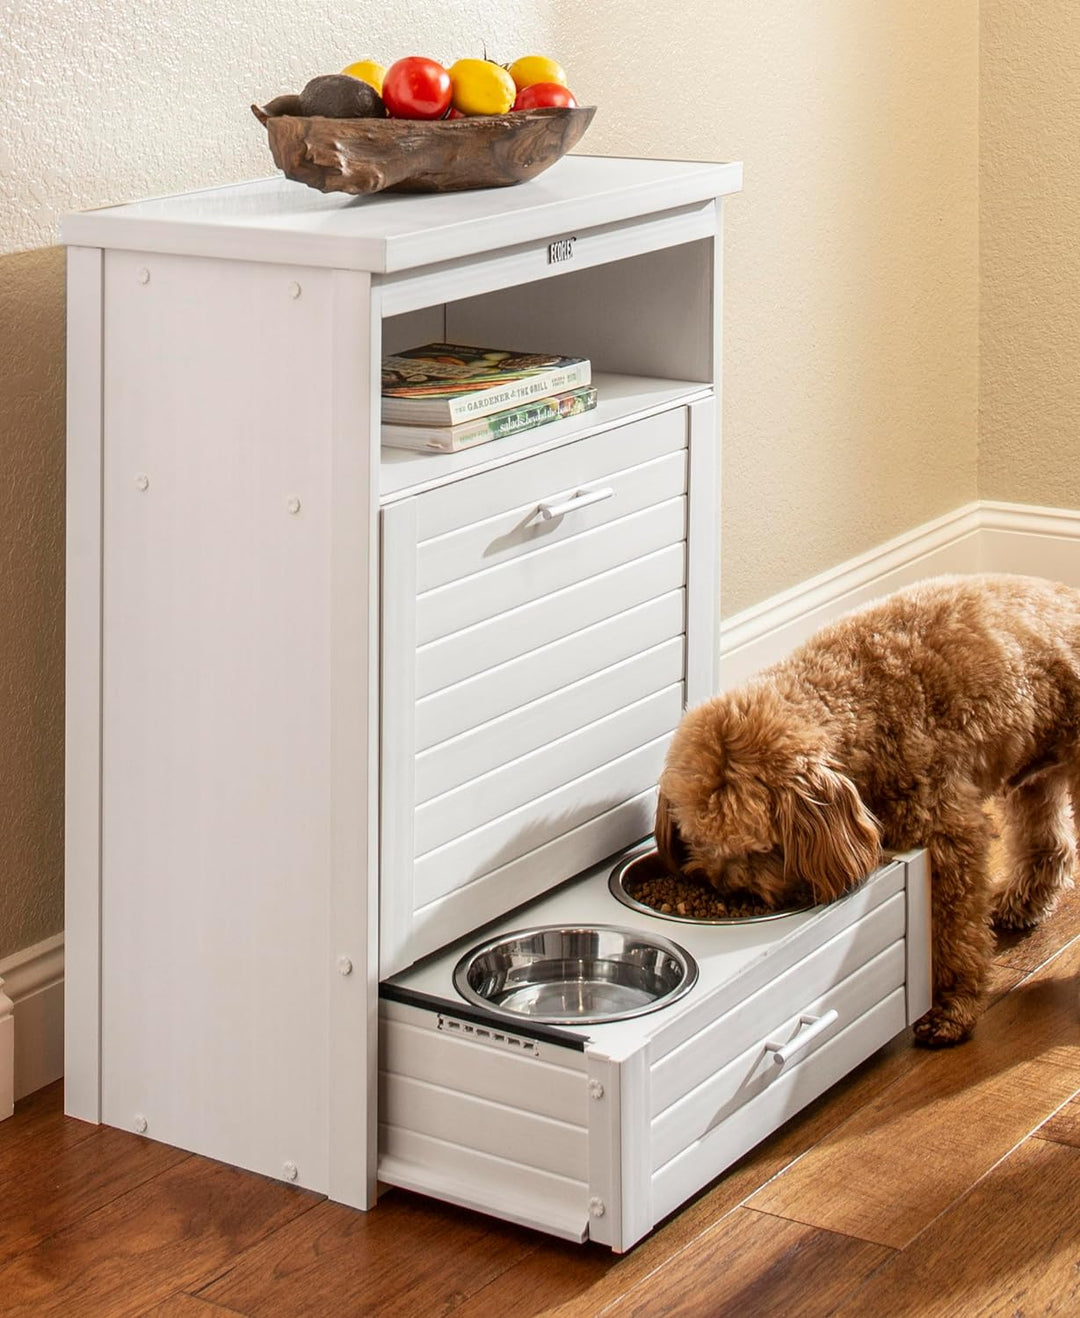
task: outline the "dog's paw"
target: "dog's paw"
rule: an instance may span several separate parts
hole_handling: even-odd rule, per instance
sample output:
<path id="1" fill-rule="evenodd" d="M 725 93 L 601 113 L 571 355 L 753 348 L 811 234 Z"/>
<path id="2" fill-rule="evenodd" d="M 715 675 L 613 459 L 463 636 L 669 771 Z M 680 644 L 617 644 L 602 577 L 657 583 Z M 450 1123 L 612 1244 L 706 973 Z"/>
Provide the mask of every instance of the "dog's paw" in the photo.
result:
<path id="1" fill-rule="evenodd" d="M 930 1048 L 941 1048 L 954 1046 L 968 1040 L 975 1026 L 974 1014 L 955 1003 L 945 1007 L 933 1007 L 914 1024 L 913 1031 L 915 1042 L 920 1046 Z"/>
<path id="2" fill-rule="evenodd" d="M 991 908 L 991 922 L 994 929 L 999 932 L 1021 932 L 1028 931 L 1038 926 L 1053 907 L 1053 902 L 1041 907 L 1035 907 L 1008 893 L 1001 893 Z"/>
<path id="3" fill-rule="evenodd" d="M 1037 927 L 1041 922 L 1043 917 L 1041 913 L 1033 913 L 1025 911 L 1014 911 L 1005 909 L 993 911 L 991 917 L 992 926 L 995 931 L 1003 933 L 1014 932 L 1027 932 Z"/>

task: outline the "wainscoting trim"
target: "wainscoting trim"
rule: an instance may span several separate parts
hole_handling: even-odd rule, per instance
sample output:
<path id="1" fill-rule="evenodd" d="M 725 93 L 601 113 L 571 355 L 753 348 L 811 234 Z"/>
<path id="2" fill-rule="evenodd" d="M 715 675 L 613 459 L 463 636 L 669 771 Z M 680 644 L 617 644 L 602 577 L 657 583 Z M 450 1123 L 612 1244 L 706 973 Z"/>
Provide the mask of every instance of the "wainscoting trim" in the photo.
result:
<path id="1" fill-rule="evenodd" d="M 821 626 L 856 607 L 924 577 L 950 573 L 974 573 L 982 570 L 983 508 L 973 502 L 911 530 L 790 589 L 721 622 L 720 680 L 724 688 L 739 684 L 761 668 L 783 657 Z"/>
<path id="2" fill-rule="evenodd" d="M 4 992 L 4 980 L 0 977 L 0 1122 L 12 1115 L 14 1098 L 14 1030 L 13 1007 L 11 1000 Z"/>
<path id="3" fill-rule="evenodd" d="M 59 1078 L 63 1073 L 64 1005 L 64 935 L 59 934 L 5 959 L 0 965 L 0 1120 L 11 1112 L 4 1107 L 6 1094 L 16 1101 Z"/>

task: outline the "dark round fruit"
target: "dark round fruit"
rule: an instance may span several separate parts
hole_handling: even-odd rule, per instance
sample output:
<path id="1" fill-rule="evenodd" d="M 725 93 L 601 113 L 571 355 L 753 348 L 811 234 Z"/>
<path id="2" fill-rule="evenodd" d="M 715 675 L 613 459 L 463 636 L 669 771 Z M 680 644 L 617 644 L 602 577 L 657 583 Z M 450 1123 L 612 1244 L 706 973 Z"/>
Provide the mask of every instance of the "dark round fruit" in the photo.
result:
<path id="1" fill-rule="evenodd" d="M 310 80 L 299 95 L 300 113 L 305 116 L 318 116 L 330 118 L 359 118 L 384 117 L 386 113 L 382 98 L 368 83 L 344 74 L 319 75 Z"/>

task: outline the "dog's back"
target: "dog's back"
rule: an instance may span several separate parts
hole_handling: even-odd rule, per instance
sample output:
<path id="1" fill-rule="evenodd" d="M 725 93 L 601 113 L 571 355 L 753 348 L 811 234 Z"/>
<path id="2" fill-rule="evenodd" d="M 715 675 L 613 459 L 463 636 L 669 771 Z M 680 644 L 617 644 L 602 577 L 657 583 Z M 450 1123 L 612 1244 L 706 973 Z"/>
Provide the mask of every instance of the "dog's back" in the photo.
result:
<path id="1" fill-rule="evenodd" d="M 812 691 L 826 702 L 846 760 L 868 788 L 889 763 L 929 772 L 933 761 L 966 762 L 974 780 L 1001 781 L 1022 773 L 1027 762 L 1080 754 L 1080 591 L 1043 579 L 1006 575 L 937 577 L 865 606 L 819 632 L 767 674 L 780 689 Z"/>

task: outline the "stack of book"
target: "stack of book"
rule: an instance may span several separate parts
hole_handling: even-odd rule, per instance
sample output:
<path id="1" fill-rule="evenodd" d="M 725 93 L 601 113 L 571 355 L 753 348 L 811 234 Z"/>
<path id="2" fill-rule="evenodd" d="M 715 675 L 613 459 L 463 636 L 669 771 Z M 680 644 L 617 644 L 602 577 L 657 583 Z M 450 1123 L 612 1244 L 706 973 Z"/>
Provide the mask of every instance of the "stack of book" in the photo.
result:
<path id="1" fill-rule="evenodd" d="M 587 359 L 440 343 L 431 343 L 385 358 L 382 364 L 382 445 L 417 450 L 452 452 L 512 435 L 595 408 L 598 394 L 591 384 L 591 366 Z"/>

